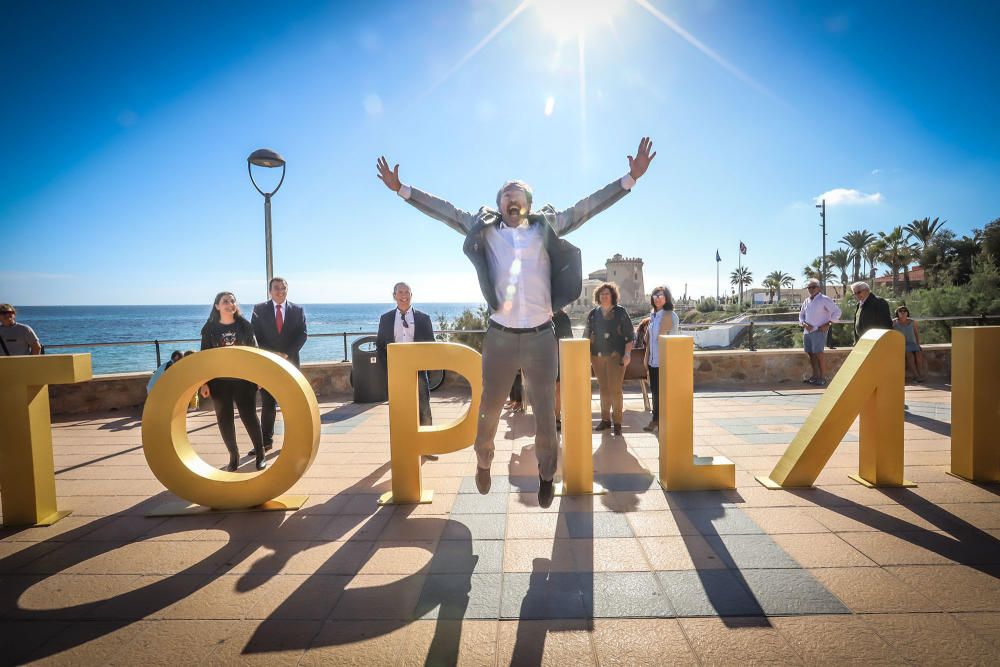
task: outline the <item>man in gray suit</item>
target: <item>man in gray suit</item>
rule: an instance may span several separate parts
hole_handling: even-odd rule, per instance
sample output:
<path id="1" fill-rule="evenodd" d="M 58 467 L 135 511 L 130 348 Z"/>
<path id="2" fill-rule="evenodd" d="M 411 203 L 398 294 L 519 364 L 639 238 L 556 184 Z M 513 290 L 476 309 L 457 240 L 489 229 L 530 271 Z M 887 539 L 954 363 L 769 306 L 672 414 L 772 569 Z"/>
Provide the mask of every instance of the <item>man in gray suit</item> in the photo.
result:
<path id="1" fill-rule="evenodd" d="M 654 156 L 650 139 L 642 138 L 635 157 L 628 156 L 629 173 L 561 212 L 548 205 L 531 214 L 532 188 L 522 181 L 507 181 L 496 195 L 497 210 L 483 205 L 476 214 L 464 211 L 437 197 L 401 183 L 398 163 L 391 170 L 384 156 L 377 161 L 378 176 L 386 186 L 424 214 L 441 221 L 466 237 L 463 250 L 476 268 L 482 292 L 492 312 L 483 348 L 483 387 L 475 446 L 477 457 L 476 485 L 481 493 L 488 493 L 491 483 L 490 468 L 494 455 L 494 439 L 505 397 L 519 368 L 523 371 L 536 424 L 536 452 L 540 482 L 538 496 L 540 506 L 549 507 L 554 495 L 553 482 L 558 456 L 554 398 L 558 359 L 551 314 L 577 298 L 582 290 L 582 266 L 579 249 L 561 238 L 625 196 L 647 169 Z"/>

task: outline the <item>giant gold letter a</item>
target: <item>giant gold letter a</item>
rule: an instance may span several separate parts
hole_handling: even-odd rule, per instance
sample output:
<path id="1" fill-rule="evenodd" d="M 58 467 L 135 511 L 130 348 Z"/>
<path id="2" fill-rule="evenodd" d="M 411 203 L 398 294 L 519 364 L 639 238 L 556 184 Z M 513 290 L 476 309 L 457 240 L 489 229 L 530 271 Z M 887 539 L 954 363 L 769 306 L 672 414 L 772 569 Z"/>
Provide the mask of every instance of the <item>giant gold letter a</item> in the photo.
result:
<path id="1" fill-rule="evenodd" d="M 757 476 L 757 480 L 767 488 L 798 487 L 811 486 L 847 432 L 854 419 L 860 414 L 860 458 L 859 473 L 849 477 L 867 486 L 913 486 L 903 479 L 904 339 L 900 333 L 888 330 L 870 330 L 863 335 L 769 476 Z"/>

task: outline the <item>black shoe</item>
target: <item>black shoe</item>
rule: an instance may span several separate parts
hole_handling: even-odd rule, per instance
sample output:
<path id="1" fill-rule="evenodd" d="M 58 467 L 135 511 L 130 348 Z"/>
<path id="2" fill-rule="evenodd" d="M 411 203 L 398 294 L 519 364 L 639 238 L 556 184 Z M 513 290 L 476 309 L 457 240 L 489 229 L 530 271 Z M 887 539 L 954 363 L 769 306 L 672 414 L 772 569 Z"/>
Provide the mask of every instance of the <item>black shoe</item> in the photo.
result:
<path id="1" fill-rule="evenodd" d="M 227 471 L 232 472 L 237 471 L 239 464 L 239 457 L 238 452 L 230 452 L 230 459 L 228 464 L 226 468 Z"/>
<path id="2" fill-rule="evenodd" d="M 811 377 L 809 378 L 805 379 L 804 378 L 803 383 L 808 384 L 815 384 L 816 377 Z"/>
<path id="3" fill-rule="evenodd" d="M 554 494 L 554 480 L 549 480 L 547 481 L 540 478 L 538 494 L 538 503 L 541 508 L 549 508 L 553 502 Z"/>
<path id="4" fill-rule="evenodd" d="M 608 420 L 602 420 L 594 427 L 594 431 L 602 431 L 611 428 L 611 422 Z"/>
<path id="5" fill-rule="evenodd" d="M 267 468 L 267 462 L 265 461 L 263 453 L 257 456 L 255 462 L 255 466 L 256 470 L 261 471 Z"/>
<path id="6" fill-rule="evenodd" d="M 621 436 L 622 434 L 622 429 L 620 424 L 614 424 L 613 427 L 612 432 L 613 436 Z"/>
<path id="7" fill-rule="evenodd" d="M 268 452 L 272 450 L 273 446 L 272 444 L 264 444 L 263 448 L 264 452 Z M 256 455 L 256 450 L 252 449 L 245 455 L 249 457 Z"/>
<path id="8" fill-rule="evenodd" d="M 475 479 L 477 488 L 480 494 L 485 495 L 489 493 L 491 486 L 491 471 L 487 468 L 477 468 Z"/>
<path id="9" fill-rule="evenodd" d="M 644 427 L 644 431 L 649 432 L 656 432 L 658 429 L 658 419 L 655 418 L 650 421 L 648 425 Z"/>

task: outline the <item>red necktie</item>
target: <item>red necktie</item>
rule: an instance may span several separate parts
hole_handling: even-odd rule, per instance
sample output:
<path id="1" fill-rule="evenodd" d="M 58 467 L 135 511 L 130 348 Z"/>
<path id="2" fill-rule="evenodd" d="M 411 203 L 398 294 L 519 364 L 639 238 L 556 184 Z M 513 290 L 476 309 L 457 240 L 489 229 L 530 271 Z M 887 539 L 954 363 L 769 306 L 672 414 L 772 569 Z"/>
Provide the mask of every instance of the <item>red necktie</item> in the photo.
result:
<path id="1" fill-rule="evenodd" d="M 280 334 L 282 332 L 283 324 L 282 307 L 279 303 L 276 307 L 276 312 L 275 316 L 277 332 Z"/>

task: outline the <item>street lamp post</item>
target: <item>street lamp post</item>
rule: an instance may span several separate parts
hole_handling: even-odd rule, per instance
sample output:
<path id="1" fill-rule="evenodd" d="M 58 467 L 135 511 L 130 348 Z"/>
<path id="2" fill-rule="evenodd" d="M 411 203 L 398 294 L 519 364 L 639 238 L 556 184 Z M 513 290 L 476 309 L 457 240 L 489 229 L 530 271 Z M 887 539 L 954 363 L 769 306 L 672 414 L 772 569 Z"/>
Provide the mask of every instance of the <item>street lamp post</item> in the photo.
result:
<path id="1" fill-rule="evenodd" d="M 254 186 L 264 198 L 266 267 L 268 290 L 273 274 L 272 238 L 271 223 L 271 197 L 281 188 L 285 175 L 286 161 L 276 152 L 269 149 L 258 149 L 251 153 L 247 159 L 249 176 Z M 274 168 L 281 167 L 282 171 L 280 179 L 275 189 L 267 193 L 259 187 L 254 178 L 252 169 L 254 165 L 259 167 Z"/>
<path id="2" fill-rule="evenodd" d="M 826 294 L 826 279 L 827 267 L 826 244 L 826 223 L 825 200 L 824 198 L 819 205 L 818 203 L 815 208 L 820 208 L 822 235 L 821 276 L 820 275 L 821 290 L 824 295 Z"/>

